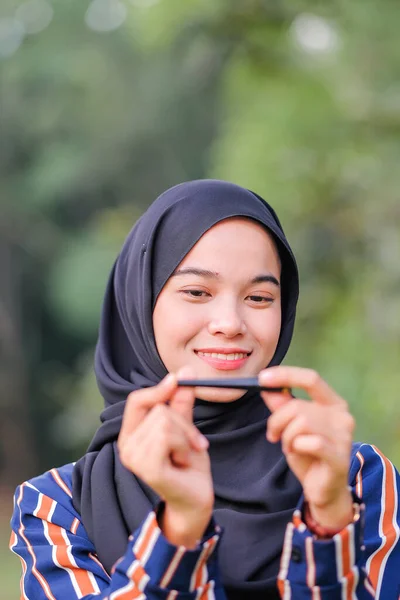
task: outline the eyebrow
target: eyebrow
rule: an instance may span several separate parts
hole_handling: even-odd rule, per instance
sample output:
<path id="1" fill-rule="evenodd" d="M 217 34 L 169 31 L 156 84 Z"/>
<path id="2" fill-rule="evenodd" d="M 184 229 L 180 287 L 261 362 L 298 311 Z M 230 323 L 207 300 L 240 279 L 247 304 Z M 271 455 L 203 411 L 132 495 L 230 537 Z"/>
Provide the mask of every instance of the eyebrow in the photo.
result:
<path id="1" fill-rule="evenodd" d="M 220 278 L 218 273 L 210 270 L 192 267 L 188 267 L 175 270 L 171 276 L 193 275 L 201 277 L 216 279 Z M 277 278 L 271 274 L 261 274 L 254 277 L 250 282 L 251 284 L 264 283 L 271 283 L 280 288 L 280 284 Z"/>

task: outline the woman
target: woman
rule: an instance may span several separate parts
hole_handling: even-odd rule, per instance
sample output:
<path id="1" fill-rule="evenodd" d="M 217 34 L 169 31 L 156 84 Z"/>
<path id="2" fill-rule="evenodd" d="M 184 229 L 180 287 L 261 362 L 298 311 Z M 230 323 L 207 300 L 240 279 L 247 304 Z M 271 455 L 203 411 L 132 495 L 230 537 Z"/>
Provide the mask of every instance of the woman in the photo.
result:
<path id="1" fill-rule="evenodd" d="M 400 555 L 397 495 L 398 476 L 390 462 L 375 447 L 352 443 L 353 421 L 346 404 L 314 371 L 279 366 L 291 342 L 298 294 L 298 276 L 295 260 L 275 212 L 256 194 L 227 182 L 205 180 L 185 183 L 168 190 L 155 201 L 131 231 L 113 268 L 106 293 L 95 360 L 96 377 L 105 402 L 100 425 L 86 455 L 77 464 L 55 469 L 17 488 L 11 549 L 22 557 L 22 597 L 32 599 L 102 598 L 124 600 L 133 598 L 326 599 L 398 599 L 400 580 L 396 568 Z M 234 377 L 258 376 L 261 384 L 271 387 L 301 387 L 309 393 L 312 402 L 292 398 L 288 393 L 259 393 L 228 389 L 177 387 L 177 378 L 224 377 L 228 374 Z"/>

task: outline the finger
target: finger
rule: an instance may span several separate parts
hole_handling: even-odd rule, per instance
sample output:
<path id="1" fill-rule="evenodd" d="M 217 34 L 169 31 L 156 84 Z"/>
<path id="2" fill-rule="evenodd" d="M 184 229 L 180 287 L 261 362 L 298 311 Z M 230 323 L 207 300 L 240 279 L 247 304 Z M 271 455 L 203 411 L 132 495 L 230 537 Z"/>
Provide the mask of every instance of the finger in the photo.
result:
<path id="1" fill-rule="evenodd" d="M 337 459 L 336 453 L 332 451 L 331 444 L 323 436 L 315 434 L 305 434 L 298 436 L 293 440 L 291 454 L 295 453 L 312 457 L 330 464 L 335 463 Z"/>
<path id="2" fill-rule="evenodd" d="M 347 406 L 346 402 L 324 381 L 316 371 L 299 367 L 279 366 L 271 367 L 260 372 L 259 377 L 259 381 L 260 385 L 275 387 L 298 387 L 304 389 L 309 395 L 312 400 L 325 405 L 340 404 Z"/>
<path id="3" fill-rule="evenodd" d="M 208 441 L 197 429 L 193 424 L 189 423 L 179 414 L 174 412 L 170 407 L 163 404 L 156 404 L 146 416 L 134 432 L 127 437 L 128 442 L 133 435 L 140 442 L 141 440 L 152 439 L 157 443 L 157 436 L 167 434 L 172 434 L 175 430 L 185 435 L 191 448 L 196 451 L 201 451 L 208 447 Z"/>
<path id="4" fill-rule="evenodd" d="M 170 416 L 177 426 L 184 431 L 193 449 L 199 451 L 205 450 L 209 445 L 207 438 L 198 430 L 194 424 L 187 421 L 185 417 L 175 412 L 173 408 L 169 406 L 168 410 L 170 411 Z"/>
<path id="5" fill-rule="evenodd" d="M 179 468 L 183 468 L 191 466 L 190 465 L 190 452 L 191 451 L 182 449 L 180 450 L 175 450 L 171 452 L 171 463 L 175 466 Z"/>
<path id="6" fill-rule="evenodd" d="M 158 447 L 157 452 L 161 460 L 170 460 L 174 466 L 181 467 L 186 467 L 190 465 L 190 454 L 193 448 L 193 428 L 178 415 L 172 416 L 172 411 L 166 406 L 164 410 L 167 414 L 167 419 L 162 413 L 159 426 L 149 421 L 147 425 L 147 433 L 142 431 L 142 435 L 146 435 L 146 443 L 149 455 L 154 453 L 154 447 Z M 157 406 L 152 410 L 157 411 Z"/>
<path id="7" fill-rule="evenodd" d="M 187 422 L 193 423 L 193 410 L 195 399 L 195 392 L 194 388 L 186 387 L 180 387 L 178 386 L 171 397 L 170 406 L 174 411 L 184 417 Z M 193 379 L 196 375 L 193 369 L 188 366 L 180 368 L 177 374 L 177 379 Z"/>
<path id="8" fill-rule="evenodd" d="M 275 392 L 261 392 L 262 399 L 271 412 L 274 412 L 289 402 L 293 399 L 290 389 L 285 389 L 285 391 L 277 393 Z"/>
<path id="9" fill-rule="evenodd" d="M 137 473 L 141 470 L 150 468 L 154 471 L 158 471 L 165 460 L 169 460 L 173 457 L 174 463 L 180 466 L 187 466 L 191 448 L 190 441 L 187 431 L 191 428 L 179 415 L 172 419 L 170 409 L 163 405 L 156 405 L 131 435 L 126 437 L 124 441 L 119 445 L 120 456 L 124 465 L 129 467 Z M 176 422 L 179 417 L 181 423 Z"/>
<path id="10" fill-rule="evenodd" d="M 269 417 L 267 423 L 267 439 L 272 442 L 276 442 L 281 439 L 282 434 L 292 421 L 299 418 L 305 419 L 308 414 L 312 404 L 304 400 L 296 399 L 284 405 Z"/>
<path id="11" fill-rule="evenodd" d="M 298 436 L 302 435 L 307 435 L 314 434 L 314 431 L 310 430 L 310 426 L 306 418 L 301 415 L 291 421 L 284 430 L 281 437 L 282 450 L 286 454 L 292 451 L 293 447 L 293 442 Z"/>
<path id="12" fill-rule="evenodd" d="M 161 403 L 165 404 L 169 401 L 176 387 L 176 376 L 170 373 L 158 384 L 149 388 L 140 389 L 133 392 L 129 395 L 126 402 L 120 434 L 122 438 L 132 432 L 144 418 L 153 407 Z"/>

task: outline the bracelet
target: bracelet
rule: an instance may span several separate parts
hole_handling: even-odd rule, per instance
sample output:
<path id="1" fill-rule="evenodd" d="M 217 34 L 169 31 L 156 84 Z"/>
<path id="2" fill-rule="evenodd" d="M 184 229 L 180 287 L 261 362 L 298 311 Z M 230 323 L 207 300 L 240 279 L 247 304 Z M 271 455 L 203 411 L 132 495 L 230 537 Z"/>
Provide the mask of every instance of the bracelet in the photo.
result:
<path id="1" fill-rule="evenodd" d="M 321 525 L 312 517 L 308 502 L 305 502 L 303 514 L 305 523 L 308 529 L 319 539 L 325 540 L 330 539 L 342 531 L 344 527 L 338 529 L 326 527 Z M 357 502 L 353 502 L 353 515 L 352 519 L 349 524 L 355 523 L 359 520 L 360 516 L 360 504 Z"/>

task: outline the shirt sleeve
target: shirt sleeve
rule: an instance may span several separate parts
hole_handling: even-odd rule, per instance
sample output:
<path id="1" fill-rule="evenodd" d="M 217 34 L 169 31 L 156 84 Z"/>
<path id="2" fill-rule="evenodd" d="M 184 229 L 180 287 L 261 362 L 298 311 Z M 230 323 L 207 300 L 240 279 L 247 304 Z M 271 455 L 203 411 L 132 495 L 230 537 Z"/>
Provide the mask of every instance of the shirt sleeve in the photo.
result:
<path id="1" fill-rule="evenodd" d="M 302 505 L 294 513 L 293 518 L 286 531 L 278 582 L 280 594 L 283 599 L 314 600 L 398 600 L 400 589 L 400 559 L 399 528 L 400 518 L 398 502 L 399 476 L 391 462 L 374 446 L 361 444 L 355 452 L 350 469 L 349 478 L 353 493 L 362 501 L 359 521 L 349 525 L 330 540 L 318 540 L 307 528 L 302 519 Z"/>
<path id="2" fill-rule="evenodd" d="M 163 535 L 158 525 L 156 512 L 150 512 L 143 524 L 128 540 L 126 552 L 115 564 L 109 576 L 96 556 L 95 550 L 73 508 L 70 496 L 57 500 L 41 491 L 31 482 L 25 482 L 16 490 L 10 545 L 11 550 L 20 557 L 22 567 L 21 598 L 27 600 L 91 600 L 95 598 L 99 600 L 185 600 L 206 599 L 225 600 L 225 594 L 219 580 L 216 553 L 221 531 L 212 521 L 199 545 L 193 550 L 171 544 Z M 70 494 L 69 489 L 57 470 L 53 469 L 52 473 Z"/>

